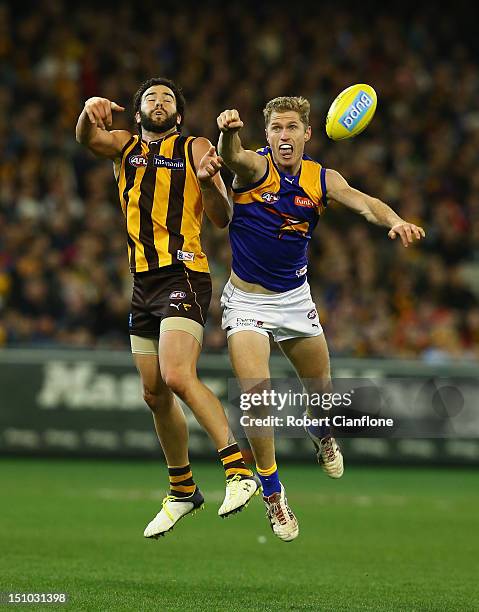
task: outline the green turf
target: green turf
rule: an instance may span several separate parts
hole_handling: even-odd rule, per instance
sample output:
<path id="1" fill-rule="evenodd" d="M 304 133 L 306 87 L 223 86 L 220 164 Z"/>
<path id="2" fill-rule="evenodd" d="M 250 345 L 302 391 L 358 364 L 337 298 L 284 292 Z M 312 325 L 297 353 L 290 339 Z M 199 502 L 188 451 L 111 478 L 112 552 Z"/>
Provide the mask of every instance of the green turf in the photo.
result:
<path id="1" fill-rule="evenodd" d="M 479 610 L 477 585 L 479 550 L 479 474 L 474 471 L 418 469 L 348 468 L 342 481 L 331 481 L 315 466 L 284 466 L 280 471 L 290 502 L 300 521 L 300 536 L 294 543 L 284 544 L 272 535 L 259 497 L 244 512 L 222 521 L 216 515 L 223 493 L 222 468 L 213 464 L 195 464 L 193 472 L 205 495 L 207 509 L 180 522 L 173 532 L 157 542 L 143 539 L 143 527 L 159 509 L 166 475 L 160 464 L 140 462 L 0 460 L 1 508 L 0 539 L 0 591 L 66 591 L 71 595 L 68 606 L 18 607 L 14 609 L 52 609 L 132 611 L 271 611 L 308 610 L 459 611 Z"/>

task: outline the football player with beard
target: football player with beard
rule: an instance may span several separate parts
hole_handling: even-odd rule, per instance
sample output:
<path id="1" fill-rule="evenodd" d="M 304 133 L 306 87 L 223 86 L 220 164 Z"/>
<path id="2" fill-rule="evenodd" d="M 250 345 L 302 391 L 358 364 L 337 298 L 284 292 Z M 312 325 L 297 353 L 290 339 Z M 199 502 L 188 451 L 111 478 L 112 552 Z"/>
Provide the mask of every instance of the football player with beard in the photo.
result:
<path id="1" fill-rule="evenodd" d="M 133 99 L 134 114 L 138 136 L 126 130 L 112 130 L 112 113 L 126 110 L 107 98 L 94 97 L 87 100 L 76 126 L 76 139 L 98 156 L 112 159 L 122 208 L 126 221 L 129 262 L 134 281 L 129 327 L 133 357 L 142 380 L 144 399 L 152 412 L 156 431 L 168 465 L 170 488 L 160 511 L 144 530 L 145 538 L 158 538 L 170 530 L 179 519 L 203 505 L 203 497 L 193 478 L 188 455 L 188 431 L 185 416 L 175 397 L 181 398 L 214 442 L 226 473 L 226 495 L 218 513 L 223 518 L 243 509 L 260 485 L 244 462 L 242 454 L 232 435 L 220 400 L 198 379 L 196 368 L 201 349 L 204 327 L 211 296 L 211 282 L 207 258 L 201 247 L 200 236 L 203 210 L 217 227 L 226 228 L 232 213 L 225 186 L 219 174 L 222 162 L 207 138 L 180 135 L 185 115 L 185 101 L 179 86 L 166 78 L 153 78 L 141 84 Z"/>

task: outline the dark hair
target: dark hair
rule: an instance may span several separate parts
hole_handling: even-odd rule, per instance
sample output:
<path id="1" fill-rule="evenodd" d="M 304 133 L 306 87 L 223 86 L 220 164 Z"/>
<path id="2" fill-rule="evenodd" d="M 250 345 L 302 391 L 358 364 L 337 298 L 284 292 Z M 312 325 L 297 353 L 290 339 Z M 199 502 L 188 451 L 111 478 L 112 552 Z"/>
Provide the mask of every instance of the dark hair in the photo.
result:
<path id="1" fill-rule="evenodd" d="M 172 81 L 166 78 L 152 78 L 142 83 L 137 91 L 134 95 L 133 102 L 134 115 L 140 111 L 142 97 L 146 90 L 155 85 L 163 85 L 172 90 L 175 96 L 177 111 L 181 118 L 177 128 L 180 132 L 184 121 L 185 109 L 185 99 L 181 88 Z M 141 134 L 141 126 L 138 127 Z"/>

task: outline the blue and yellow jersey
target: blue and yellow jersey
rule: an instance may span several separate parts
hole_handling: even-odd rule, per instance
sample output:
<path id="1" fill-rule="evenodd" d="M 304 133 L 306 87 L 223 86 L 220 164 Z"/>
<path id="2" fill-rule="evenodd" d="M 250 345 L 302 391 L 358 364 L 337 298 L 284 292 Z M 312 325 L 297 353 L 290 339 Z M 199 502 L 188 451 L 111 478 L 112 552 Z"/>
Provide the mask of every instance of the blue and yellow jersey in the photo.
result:
<path id="1" fill-rule="evenodd" d="M 321 214 L 327 206 L 326 197 L 325 168 L 304 154 L 299 173 L 294 176 L 281 173 L 273 161 L 271 149 L 267 147 L 257 152 L 267 158 L 267 170 L 262 179 L 254 185 L 239 189 L 233 189 L 234 213 L 229 229 L 232 252 L 232 269 L 244 281 L 259 284 L 268 289 L 277 292 L 284 292 L 298 287 L 306 281 L 307 263 L 307 250 L 311 235 Z"/>

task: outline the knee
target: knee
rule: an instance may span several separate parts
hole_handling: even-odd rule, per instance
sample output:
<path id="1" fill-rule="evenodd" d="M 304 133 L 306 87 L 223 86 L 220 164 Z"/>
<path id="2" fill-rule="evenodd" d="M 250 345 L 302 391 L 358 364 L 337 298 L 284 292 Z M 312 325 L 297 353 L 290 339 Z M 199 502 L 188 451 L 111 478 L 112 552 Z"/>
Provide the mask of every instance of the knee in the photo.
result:
<path id="1" fill-rule="evenodd" d="M 195 376 L 191 373 L 182 368 L 168 368 L 162 377 L 167 387 L 174 393 L 183 399 L 187 394 L 193 380 Z"/>
<path id="2" fill-rule="evenodd" d="M 160 390 L 160 389 L 153 390 L 147 387 L 143 387 L 143 396 L 144 400 L 152 412 L 157 413 L 163 409 L 167 409 L 171 402 L 172 397 L 171 392 L 167 389 Z"/>
<path id="3" fill-rule="evenodd" d="M 324 376 L 316 378 L 311 381 L 308 381 L 307 388 L 307 390 L 310 394 L 315 393 L 315 394 L 332 393 L 333 391 L 332 382 L 329 375 L 324 375 Z"/>

